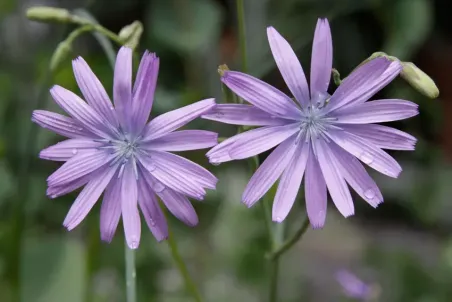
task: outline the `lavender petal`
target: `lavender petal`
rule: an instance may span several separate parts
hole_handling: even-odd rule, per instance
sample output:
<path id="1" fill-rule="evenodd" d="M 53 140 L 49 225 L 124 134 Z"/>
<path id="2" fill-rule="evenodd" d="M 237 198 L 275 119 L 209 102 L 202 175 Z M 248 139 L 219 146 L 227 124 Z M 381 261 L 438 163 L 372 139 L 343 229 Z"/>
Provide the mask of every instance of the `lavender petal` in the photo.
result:
<path id="1" fill-rule="evenodd" d="M 150 150 L 173 151 L 181 151 L 196 150 L 208 148 L 217 145 L 218 141 L 218 134 L 214 132 L 202 130 L 182 130 L 169 133 L 162 136 L 155 140 L 150 141 L 150 142 L 142 147 Z"/>
<path id="2" fill-rule="evenodd" d="M 190 202 L 187 197 L 169 188 L 165 188 L 164 191 L 156 192 L 163 202 L 169 211 L 178 219 L 190 227 L 195 227 L 198 223 L 198 217 L 195 210 Z"/>
<path id="3" fill-rule="evenodd" d="M 132 52 L 131 48 L 125 47 L 121 47 L 117 55 L 114 72 L 113 95 L 116 113 L 120 123 L 123 129 L 128 132 L 131 130 L 132 112 Z"/>
<path id="4" fill-rule="evenodd" d="M 160 137 L 183 126 L 189 122 L 197 118 L 212 109 L 215 105 L 214 99 L 206 99 L 178 109 L 168 112 L 157 117 L 150 121 L 147 125 L 144 132 L 143 137 L 143 141 L 146 142 Z"/>
<path id="5" fill-rule="evenodd" d="M 234 125 L 263 126 L 270 126 L 283 125 L 291 121 L 278 117 L 274 116 L 252 105 L 238 104 L 218 104 L 211 110 L 208 113 L 201 116 L 204 119 L 206 119 Z"/>
<path id="6" fill-rule="evenodd" d="M 110 182 L 106 188 L 101 206 L 100 215 L 100 226 L 101 240 L 110 243 L 112 240 L 117 228 L 121 215 L 121 201 L 120 197 L 121 191 L 121 184 L 118 178 L 114 177 Z"/>
<path id="7" fill-rule="evenodd" d="M 347 131 L 364 139 L 368 141 L 378 147 L 383 149 L 398 150 L 414 150 L 417 139 L 413 136 L 397 129 L 381 125 L 369 124 L 361 124 L 359 125 L 341 125 L 340 127 Z"/>
<path id="8" fill-rule="evenodd" d="M 138 210 L 138 206 L 137 202 L 138 198 L 137 185 L 137 180 L 131 164 L 125 166 L 123 173 L 121 177 L 121 189 L 120 194 L 121 204 L 122 218 L 127 245 L 130 247 L 128 248 L 134 249 L 138 248 L 140 242 L 141 232 L 141 227 L 140 218 Z"/>
<path id="9" fill-rule="evenodd" d="M 116 167 L 108 167 L 107 169 L 99 171 L 96 176 L 93 176 L 92 178 L 80 193 L 72 205 L 63 223 L 63 224 L 69 231 L 75 228 L 86 216 L 100 197 L 102 193 L 112 178 L 116 171 Z"/>
<path id="10" fill-rule="evenodd" d="M 291 160 L 297 147 L 296 141 L 298 136 L 294 135 L 287 139 L 276 148 L 259 167 L 251 178 L 244 191 L 242 197 L 242 202 L 249 207 L 253 206 L 272 186 L 284 171 Z"/>
<path id="11" fill-rule="evenodd" d="M 140 177 L 138 181 L 138 202 L 146 222 L 149 228 L 158 242 L 168 238 L 168 228 L 166 219 L 160 207 L 157 199 L 154 193 L 143 177 Z"/>
<path id="12" fill-rule="evenodd" d="M 309 220 L 313 228 L 322 228 L 325 224 L 327 209 L 327 190 L 326 183 L 317 159 L 314 154 L 312 148 L 308 151 L 310 152 L 309 157 L 306 168 L 305 175 L 306 173 L 304 186 L 305 190 L 305 196 L 306 208 Z"/>
<path id="13" fill-rule="evenodd" d="M 332 131 L 334 130 L 328 132 L 328 136 L 336 143 L 345 150 L 353 155 L 369 166 L 383 174 L 395 178 L 397 178 L 402 170 L 401 166 L 397 162 L 397 161 L 388 154 L 368 141 L 345 131 Z"/>
<path id="14" fill-rule="evenodd" d="M 287 85 L 295 98 L 302 107 L 309 105 L 309 90 L 306 78 L 302 67 L 293 50 L 287 41 L 272 27 L 267 27 L 267 35 L 272 53 L 276 63 Z"/>
<path id="15" fill-rule="evenodd" d="M 272 220 L 280 223 L 286 218 L 294 203 L 299 190 L 307 162 L 309 153 L 310 145 L 300 141 L 297 145 L 296 149 L 292 158 L 285 169 L 279 182 L 272 210 Z"/>
<path id="16" fill-rule="evenodd" d="M 332 115 L 337 119 L 334 123 L 359 124 L 363 124 L 385 122 L 396 121 L 412 117 L 418 114 L 418 105 L 410 101 L 395 99 L 382 99 L 351 106 L 335 111 Z"/>
<path id="17" fill-rule="evenodd" d="M 229 150 L 229 154 L 232 159 L 242 159 L 251 157 L 261 153 L 270 149 L 277 145 L 299 131 L 299 123 L 295 123 L 282 126 L 264 127 L 248 131 L 239 137 L 237 137 L 235 141 L 231 146 Z"/>
<path id="18" fill-rule="evenodd" d="M 117 127 L 119 124 L 111 101 L 103 86 L 91 69 L 87 63 L 81 56 L 72 61 L 73 68 L 75 77 L 79 87 L 86 101 L 97 113 L 109 122 L 112 126 Z"/>
<path id="19" fill-rule="evenodd" d="M 133 106 L 134 120 L 133 122 L 135 130 L 140 131 L 145 125 L 149 117 L 152 108 L 159 70 L 159 59 L 155 53 L 150 53 L 146 51 L 141 60 L 138 70 L 133 90 Z"/>
<path id="20" fill-rule="evenodd" d="M 229 161 L 234 160 L 230 157 L 229 152 L 230 148 L 232 145 L 236 140 L 241 138 L 246 133 L 242 133 L 231 137 L 225 140 L 219 144 L 214 147 L 205 154 L 209 158 L 209 162 L 213 164 L 218 164 Z"/>
<path id="21" fill-rule="evenodd" d="M 86 175 L 67 183 L 57 186 L 49 186 L 46 193 L 48 197 L 52 198 L 56 198 L 63 195 L 67 194 L 75 190 L 80 188 L 88 183 L 93 177 L 93 175 L 96 175 L 96 171 Z"/>
<path id="22" fill-rule="evenodd" d="M 311 89 L 311 99 L 313 99 L 316 95 L 325 93 L 327 90 L 330 82 L 333 58 L 332 52 L 332 40 L 330 27 L 327 19 L 318 19 L 317 25 L 315 31 L 312 50 L 311 67 L 310 87 Z"/>
<path id="23" fill-rule="evenodd" d="M 345 217 L 350 216 L 354 214 L 354 207 L 350 192 L 342 174 L 343 170 L 335 158 L 330 148 L 324 140 L 321 139 L 314 142 L 314 151 L 316 155 L 329 192 L 334 203 L 341 214 Z"/>
<path id="24" fill-rule="evenodd" d="M 275 115 L 279 117 L 290 119 L 298 119 L 301 115 L 301 111 L 287 95 L 270 85 L 256 78 L 241 72 L 228 71 L 223 74 L 222 82 L 236 94 L 250 103 L 272 115 Z"/>
<path id="25" fill-rule="evenodd" d="M 82 127 L 77 121 L 72 118 L 64 116 L 60 114 L 48 111 L 42 110 L 34 110 L 32 114 L 32 121 L 36 123 L 40 126 L 44 128 L 48 129 L 56 133 L 69 138 L 94 137 L 94 135 L 89 132 Z"/>
<path id="26" fill-rule="evenodd" d="M 80 152 L 88 150 L 95 151 L 91 149 L 94 149 L 102 145 L 101 143 L 88 139 L 68 139 L 46 148 L 42 150 L 39 155 L 40 158 L 49 160 L 58 161 L 66 161 L 73 157 Z"/>

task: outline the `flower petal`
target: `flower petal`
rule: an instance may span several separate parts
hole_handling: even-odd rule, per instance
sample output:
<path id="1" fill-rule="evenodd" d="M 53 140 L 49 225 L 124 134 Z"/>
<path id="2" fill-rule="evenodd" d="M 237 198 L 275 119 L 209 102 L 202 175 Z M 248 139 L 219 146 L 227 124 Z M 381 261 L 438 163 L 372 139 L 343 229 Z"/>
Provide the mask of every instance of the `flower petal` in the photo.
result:
<path id="1" fill-rule="evenodd" d="M 114 72 L 113 95 L 116 112 L 118 118 L 121 125 L 126 131 L 130 131 L 132 117 L 131 112 L 132 114 L 132 52 L 131 48 L 125 47 L 121 47 L 117 55 Z"/>
<path id="2" fill-rule="evenodd" d="M 414 150 L 417 139 L 413 136 L 397 129 L 381 125 L 369 124 L 363 124 L 361 125 L 341 125 L 340 127 L 347 131 L 356 135 L 368 141 L 378 147 L 383 149 L 400 150 Z"/>
<path id="3" fill-rule="evenodd" d="M 310 148 L 310 153 L 305 173 L 306 174 L 305 179 L 304 187 L 305 191 L 305 198 L 307 213 L 310 223 L 313 228 L 321 228 L 324 226 L 326 217 L 327 209 L 327 190 L 326 183 L 317 159 L 314 155 L 312 148 Z"/>
<path id="4" fill-rule="evenodd" d="M 296 141 L 298 136 L 294 135 L 287 139 L 276 148 L 265 160 L 259 167 L 251 178 L 244 191 L 242 197 L 242 202 L 249 207 L 253 206 L 271 187 L 281 175 L 291 160 L 297 147 Z"/>
<path id="5" fill-rule="evenodd" d="M 345 179 L 348 183 L 362 198 L 368 202 L 371 206 L 376 207 L 383 202 L 383 197 L 378 187 L 375 182 L 370 176 L 360 162 L 355 157 L 351 155 L 335 144 L 330 144 L 331 148 L 336 159 L 340 164 L 342 168 L 341 172 Z"/>
<path id="6" fill-rule="evenodd" d="M 238 136 L 235 142 L 231 146 L 229 150 L 229 154 L 232 159 L 242 159 L 251 157 L 266 151 L 277 145 L 299 131 L 299 124 L 297 123 L 282 126 L 268 127 L 264 127 L 248 131 Z"/>
<path id="7" fill-rule="evenodd" d="M 301 115 L 301 111 L 287 95 L 270 85 L 256 78 L 241 72 L 227 71 L 222 77 L 222 82 L 236 94 L 243 99 L 272 115 L 275 115 L 283 118 L 294 119 L 298 119 Z"/>
<path id="8" fill-rule="evenodd" d="M 67 194 L 77 189 L 78 189 L 88 183 L 96 172 L 91 172 L 93 173 L 88 174 L 70 182 L 57 186 L 49 186 L 46 193 L 48 197 L 52 198 L 56 198 L 63 195 Z"/>
<path id="9" fill-rule="evenodd" d="M 201 183 L 190 174 L 186 173 L 190 166 L 195 164 L 193 163 L 184 165 L 178 160 L 173 160 L 170 155 L 177 156 L 169 153 L 163 154 L 159 154 L 158 151 L 153 151 L 150 156 L 140 156 L 138 159 L 145 169 L 155 178 L 166 186 L 185 195 L 188 195 L 197 199 L 202 199 L 206 193 Z"/>
<path id="10" fill-rule="evenodd" d="M 57 104 L 77 121 L 86 129 L 92 133 L 104 138 L 109 136 L 107 135 L 112 129 L 111 127 L 110 130 L 101 117 L 86 103 L 74 93 L 60 86 L 55 85 L 51 88 L 50 92 L 53 98 Z"/>
<path id="11" fill-rule="evenodd" d="M 238 104 L 218 104 L 211 110 L 207 113 L 200 117 L 206 119 L 234 125 L 261 126 L 270 126 L 283 125 L 289 122 L 288 120 L 274 116 L 252 105 Z"/>
<path id="12" fill-rule="evenodd" d="M 57 186 L 65 184 L 75 180 L 81 177 L 90 173 L 106 164 L 113 159 L 113 155 L 104 152 L 99 150 L 87 150 L 86 152 L 80 153 L 73 157 L 65 163 L 56 171 L 48 177 L 47 181 L 49 186 Z"/>
<path id="13" fill-rule="evenodd" d="M 351 106 L 336 111 L 331 115 L 336 118 L 335 123 L 359 124 L 363 124 L 395 121 L 405 119 L 414 116 L 418 114 L 418 105 L 409 101 L 397 99 L 382 99 Z"/>
<path id="14" fill-rule="evenodd" d="M 75 228 L 86 216 L 100 197 L 102 193 L 112 178 L 116 171 L 116 167 L 108 167 L 100 171 L 94 176 L 92 178 L 80 193 L 74 202 L 69 211 L 63 223 L 63 224 L 69 231 Z"/>
<path id="15" fill-rule="evenodd" d="M 245 133 L 241 133 L 227 139 L 222 142 L 214 147 L 205 154 L 209 158 L 209 162 L 213 164 L 218 164 L 229 161 L 234 160 L 230 157 L 229 152 L 229 150 L 232 145 L 236 140 L 241 138 L 244 134 Z"/>
<path id="16" fill-rule="evenodd" d="M 343 170 L 337 161 L 327 143 L 322 139 L 318 139 L 313 142 L 314 146 L 314 152 L 316 155 L 327 187 L 332 199 L 340 213 L 345 217 L 350 216 L 354 214 L 354 207 L 351 195 L 348 187 L 342 174 Z"/>
<path id="17" fill-rule="evenodd" d="M 272 27 L 267 27 L 267 35 L 272 53 L 276 63 L 285 81 L 296 100 L 299 102 L 302 107 L 309 105 L 309 90 L 306 78 L 301 65 L 289 43 Z"/>
<path id="18" fill-rule="evenodd" d="M 137 180 L 133 168 L 131 164 L 126 164 L 126 165 L 121 176 L 121 189 L 120 193 L 122 217 L 125 235 L 127 244 L 128 244 L 129 248 L 134 249 L 138 248 L 140 242 L 141 232 L 141 226 L 140 219 L 137 202 L 138 198 L 137 187 Z"/>
<path id="19" fill-rule="evenodd" d="M 39 154 L 40 158 L 49 160 L 58 161 L 66 161 L 68 160 L 80 152 L 84 152 L 87 149 L 94 149 L 102 145 L 102 143 L 93 140 L 87 139 L 70 139 L 63 141 L 51 146 L 44 149 Z"/>
<path id="20" fill-rule="evenodd" d="M 388 154 L 368 141 L 345 131 L 340 131 L 332 130 L 328 132 L 328 136 L 342 148 L 356 157 L 366 164 L 383 174 L 395 178 L 397 178 L 402 170 L 401 166 L 397 162 L 397 161 Z"/>
<path id="21" fill-rule="evenodd" d="M 294 203 L 300 187 L 309 153 L 310 145 L 306 144 L 299 140 L 295 152 L 283 173 L 279 183 L 274 202 L 272 212 L 272 219 L 277 222 L 281 222 L 286 218 Z"/>
<path id="22" fill-rule="evenodd" d="M 402 69 L 400 62 L 390 61 L 385 58 L 381 57 L 372 60 L 361 66 L 351 73 L 341 84 L 330 99 L 329 105 L 325 108 L 327 112 L 330 112 L 341 107 L 364 102 L 371 98 L 375 94 L 390 82 L 399 74 Z"/>
<path id="23" fill-rule="evenodd" d="M 36 123 L 40 126 L 44 128 L 48 129 L 56 133 L 69 138 L 94 137 L 91 133 L 83 128 L 77 121 L 72 118 L 64 116 L 60 114 L 48 111 L 42 110 L 34 110 L 32 114 L 32 121 Z"/>
<path id="24" fill-rule="evenodd" d="M 111 242 L 116 231 L 121 215 L 121 185 L 120 181 L 117 177 L 113 177 L 113 178 L 110 182 L 106 188 L 101 206 L 100 215 L 100 226 L 101 240 L 107 242 Z"/>
<path id="25" fill-rule="evenodd" d="M 86 61 L 81 56 L 72 61 L 73 68 L 75 77 L 79 87 L 86 101 L 97 113 L 109 122 L 112 126 L 116 127 L 119 125 L 114 109 L 113 105 L 107 93 L 99 80 L 90 68 Z"/>
<path id="26" fill-rule="evenodd" d="M 205 100 L 199 101 L 187 106 L 168 112 L 157 117 L 150 121 L 146 127 L 143 135 L 144 139 L 143 140 L 144 142 L 152 140 L 160 137 L 183 126 L 189 122 L 197 118 L 203 114 L 207 112 L 215 106 L 215 102 L 214 99 L 207 99 Z"/>
<path id="27" fill-rule="evenodd" d="M 142 147 L 150 150 L 173 151 L 183 151 L 203 149 L 208 148 L 214 146 L 218 143 L 218 134 L 214 132 L 202 130 L 182 130 L 169 133 L 162 136 L 155 140 L 150 141 L 150 142 Z"/>
<path id="28" fill-rule="evenodd" d="M 150 53 L 146 51 L 143 56 L 140 63 L 137 74 L 133 90 L 133 100 L 134 124 L 135 130 L 140 131 L 145 125 L 149 117 L 152 108 L 159 70 L 159 59 L 155 53 Z"/>
<path id="29" fill-rule="evenodd" d="M 195 210 L 192 205 L 188 198 L 181 194 L 169 188 L 165 188 L 165 189 L 156 193 L 161 199 L 169 211 L 178 219 L 187 225 L 193 227 L 198 224 L 198 217 Z"/>
<path id="30" fill-rule="evenodd" d="M 327 19 L 320 18 L 317 23 L 315 31 L 312 50 L 311 67 L 310 87 L 311 89 L 311 99 L 314 99 L 316 95 L 325 93 L 328 89 L 331 76 L 333 58 L 332 51 L 332 40 L 330 27 Z"/>
<path id="31" fill-rule="evenodd" d="M 168 228 L 166 219 L 161 209 L 154 193 L 151 188 L 145 180 L 141 177 L 138 181 L 138 202 L 146 222 L 149 228 L 153 234 L 157 241 L 162 241 L 168 237 Z"/>

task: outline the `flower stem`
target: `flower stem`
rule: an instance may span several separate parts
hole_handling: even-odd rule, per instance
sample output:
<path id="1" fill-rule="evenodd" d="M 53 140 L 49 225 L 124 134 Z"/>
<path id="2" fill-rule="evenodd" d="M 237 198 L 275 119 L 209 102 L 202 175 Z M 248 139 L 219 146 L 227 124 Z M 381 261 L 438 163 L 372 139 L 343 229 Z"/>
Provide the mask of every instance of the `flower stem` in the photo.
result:
<path id="1" fill-rule="evenodd" d="M 242 0 L 237 0 L 236 3 L 237 14 L 238 28 L 239 39 L 241 58 L 241 68 L 242 72 L 247 72 L 247 53 L 246 32 L 245 18 L 244 5 L 244 1 Z"/>
<path id="2" fill-rule="evenodd" d="M 135 250 L 128 247 L 127 242 L 125 242 L 125 253 L 126 273 L 125 271 L 126 277 L 126 297 L 127 297 L 126 301 L 129 302 L 136 302 L 136 279 L 135 256 Z"/>
<path id="3" fill-rule="evenodd" d="M 171 253 L 173 260 L 174 260 L 179 271 L 184 280 L 186 289 L 192 296 L 194 301 L 198 302 L 202 301 L 200 294 L 195 284 L 191 278 L 187 268 L 179 252 L 176 240 L 175 240 L 172 232 L 168 229 L 168 240 L 167 240 Z"/>
<path id="4" fill-rule="evenodd" d="M 287 251 L 297 242 L 300 240 L 300 239 L 308 229 L 310 222 L 309 224 L 309 219 L 306 217 L 301 226 L 293 235 L 292 237 L 288 239 L 281 245 L 272 251 L 268 256 L 269 259 L 273 261 L 273 260 L 278 259 Z"/>

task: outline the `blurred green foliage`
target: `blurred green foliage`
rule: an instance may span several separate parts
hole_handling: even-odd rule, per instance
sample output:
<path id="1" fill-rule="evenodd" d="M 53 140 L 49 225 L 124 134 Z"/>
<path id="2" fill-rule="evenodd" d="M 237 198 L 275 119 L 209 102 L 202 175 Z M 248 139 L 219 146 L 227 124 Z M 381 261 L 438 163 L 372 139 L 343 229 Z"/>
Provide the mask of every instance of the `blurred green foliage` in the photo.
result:
<path id="1" fill-rule="evenodd" d="M 200 99 L 214 96 L 222 103 L 221 87 L 217 71 L 218 65 L 225 63 L 232 69 L 238 68 L 235 5 L 233 0 L 129 0 L 63 0 L 59 1 L 1 0 L 0 8 L 0 302 L 12 301 L 15 276 L 20 276 L 21 301 L 110 301 L 124 301 L 123 231 L 121 225 L 112 244 L 100 243 L 97 206 L 74 232 L 67 233 L 61 224 L 77 193 L 51 200 L 46 197 L 45 178 L 61 164 L 38 160 L 39 149 L 59 141 L 61 137 L 30 124 L 30 115 L 40 99 L 40 109 L 59 111 L 47 92 L 51 85 L 58 84 L 79 93 L 71 69 L 70 59 L 80 55 L 88 62 L 108 91 L 112 91 L 112 70 L 104 52 L 106 40 L 102 37 L 85 34 L 75 41 L 70 57 L 64 60 L 55 74 L 47 75 L 51 56 L 57 46 L 74 28 L 70 25 L 47 25 L 25 20 L 25 10 L 32 5 L 52 5 L 70 9 L 85 9 L 103 25 L 117 33 L 125 26 L 137 20 L 142 22 L 144 30 L 138 50 L 140 54 L 146 49 L 157 52 L 162 59 L 153 116 Z M 383 302 L 432 302 L 449 301 L 452 296 L 450 277 L 452 273 L 451 166 L 439 142 L 443 121 L 442 100 L 431 101 L 420 95 L 400 79 L 378 95 L 410 99 L 420 104 L 420 116 L 396 125 L 419 138 L 417 150 L 412 153 L 392 152 L 405 170 L 397 180 L 374 175 L 385 196 L 385 203 L 375 211 L 356 197 L 357 215 L 345 221 L 332 206 L 324 230 L 308 231 L 307 238 L 284 258 L 280 277 L 281 301 L 338 301 L 342 291 L 334 280 L 335 270 L 349 266 L 366 280 L 381 284 Z M 422 67 L 417 61 L 419 53 L 435 38 L 450 43 L 441 33 L 447 30 L 443 24 L 452 25 L 450 20 L 439 20 L 438 10 L 452 10 L 452 4 L 445 1 L 411 0 L 246 0 L 245 5 L 250 72 L 288 92 L 272 58 L 266 38 L 266 27 L 273 24 L 290 42 L 302 62 L 305 72 L 309 72 L 312 35 L 317 17 L 326 16 L 331 22 L 334 45 L 334 65 L 344 76 L 374 51 L 383 51 Z M 245 162 L 209 167 L 203 152 L 186 152 L 186 156 L 211 169 L 220 179 L 217 192 L 209 192 L 204 203 L 194 202 L 200 216 L 200 226 L 191 230 L 174 219 L 170 219 L 189 269 L 207 301 L 264 301 L 267 285 L 264 255 L 268 246 L 263 219 L 257 206 L 249 210 L 239 202 L 250 173 Z M 183 282 L 172 262 L 166 243 L 157 243 L 143 224 L 143 239 L 137 254 L 138 301 L 190 301 L 184 290 Z M 233 135 L 237 128 L 199 120 L 189 126 L 218 131 L 222 137 Z M 296 225 L 304 210 L 304 203 L 300 201 L 289 216 L 287 233 Z M 23 209 L 21 238 L 16 237 L 17 209 Z M 20 260 L 19 272 L 9 269 L 15 256 Z M 21 242 L 20 254 L 13 254 L 16 240 Z"/>

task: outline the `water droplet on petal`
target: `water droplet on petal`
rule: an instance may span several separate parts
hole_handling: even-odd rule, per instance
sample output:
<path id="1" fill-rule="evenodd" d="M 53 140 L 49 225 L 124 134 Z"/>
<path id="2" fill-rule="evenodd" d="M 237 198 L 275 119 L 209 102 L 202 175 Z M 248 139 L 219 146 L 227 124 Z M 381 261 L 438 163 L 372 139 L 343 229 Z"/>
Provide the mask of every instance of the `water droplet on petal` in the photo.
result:
<path id="1" fill-rule="evenodd" d="M 49 197 L 53 199 L 58 197 L 58 195 L 56 194 L 54 194 Z"/>
<path id="2" fill-rule="evenodd" d="M 364 192 L 364 196 L 369 199 L 373 199 L 374 198 L 376 194 L 374 190 L 372 189 L 368 189 Z"/>
<path id="3" fill-rule="evenodd" d="M 109 107 L 110 110 L 114 110 L 114 107 L 112 106 Z"/>
<path id="4" fill-rule="evenodd" d="M 156 193 L 158 193 L 162 192 L 165 188 L 166 187 L 162 184 L 163 183 L 157 182 L 155 183 L 153 188 Z"/>
<path id="5" fill-rule="evenodd" d="M 374 159 L 372 155 L 368 152 L 365 151 L 360 154 L 359 159 L 366 164 L 370 164 L 372 163 Z"/>
<path id="6" fill-rule="evenodd" d="M 78 150 L 74 148 L 75 149 L 71 149 L 73 150 L 71 151 L 73 155 L 76 155 L 78 152 Z"/>
<path id="7" fill-rule="evenodd" d="M 155 220 L 154 220 L 151 218 L 150 217 L 150 222 L 151 226 L 155 226 L 156 224 Z"/>
<path id="8" fill-rule="evenodd" d="M 220 162 L 211 162 L 211 164 L 215 166 L 219 166 L 220 164 Z"/>
<path id="9" fill-rule="evenodd" d="M 278 216 L 275 218 L 276 223 L 277 222 L 282 222 L 282 218 Z"/>
<path id="10" fill-rule="evenodd" d="M 145 168 L 150 172 L 152 172 L 156 170 L 156 165 L 152 163 L 151 163 Z"/>

